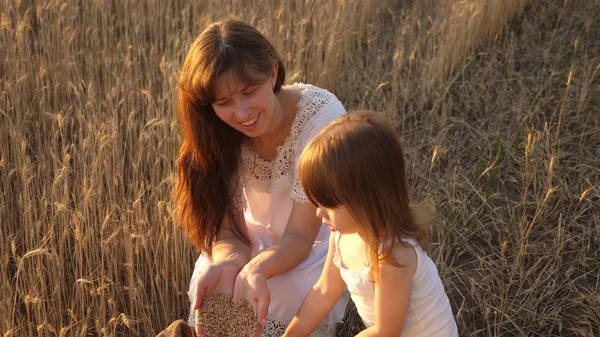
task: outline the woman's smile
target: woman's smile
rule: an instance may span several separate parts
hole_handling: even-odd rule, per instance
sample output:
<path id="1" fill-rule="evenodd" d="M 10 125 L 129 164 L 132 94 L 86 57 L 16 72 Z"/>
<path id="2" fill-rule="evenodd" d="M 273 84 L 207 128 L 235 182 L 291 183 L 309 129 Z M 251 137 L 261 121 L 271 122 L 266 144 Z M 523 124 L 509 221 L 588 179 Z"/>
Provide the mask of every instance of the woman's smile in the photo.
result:
<path id="1" fill-rule="evenodd" d="M 261 114 L 260 111 L 258 114 L 251 119 L 247 121 L 243 122 L 239 122 L 244 128 L 248 130 L 252 130 L 256 128 L 258 124 L 259 118 Z"/>

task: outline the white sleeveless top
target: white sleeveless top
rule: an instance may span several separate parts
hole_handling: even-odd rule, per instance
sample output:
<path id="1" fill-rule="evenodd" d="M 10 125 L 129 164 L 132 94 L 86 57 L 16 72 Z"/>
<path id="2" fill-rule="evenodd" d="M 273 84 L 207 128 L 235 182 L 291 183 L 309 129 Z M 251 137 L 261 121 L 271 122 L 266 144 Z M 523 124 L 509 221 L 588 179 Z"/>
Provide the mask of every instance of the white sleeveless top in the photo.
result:
<path id="1" fill-rule="evenodd" d="M 401 336 L 405 337 L 418 336 L 443 337 L 458 337 L 457 326 L 446 294 L 434 263 L 414 239 L 405 239 L 403 240 L 413 246 L 417 256 L 417 267 L 413 276 L 409 309 L 405 319 Z M 368 267 L 361 271 L 353 271 L 343 267 L 338 245 L 341 236 L 340 232 L 335 232 L 335 247 L 334 264 L 339 268 L 341 277 L 346 284 L 360 316 L 367 327 L 373 326 L 375 322 L 374 302 L 375 288 L 374 283 L 370 280 Z"/>
<path id="2" fill-rule="evenodd" d="M 297 164 L 302 151 L 309 141 L 329 123 L 345 113 L 345 109 L 336 96 L 326 90 L 306 84 L 293 84 L 303 89 L 291 130 L 283 144 L 278 146 L 274 160 L 268 161 L 261 158 L 247 145 L 242 145 L 238 188 L 234 193 L 236 206 L 244 209 L 244 217 L 253 246 L 252 257 L 278 243 L 284 233 L 294 202 L 305 203 L 309 202 L 300 184 L 296 169 Z M 272 337 L 281 336 L 299 308 L 302 302 L 320 276 L 327 256 L 330 232 L 326 226 L 322 225 L 308 257 L 294 269 L 268 280 L 271 299 L 267 319 L 267 324 L 262 337 Z M 331 336 L 335 334 L 335 325 L 342 320 L 349 298 L 347 294 L 342 297 L 317 330 L 310 336 Z M 193 308 L 195 298 L 194 294 L 196 281 L 211 262 L 201 255 L 196 262 L 188 294 Z M 193 325 L 195 316 L 190 311 L 189 322 Z"/>

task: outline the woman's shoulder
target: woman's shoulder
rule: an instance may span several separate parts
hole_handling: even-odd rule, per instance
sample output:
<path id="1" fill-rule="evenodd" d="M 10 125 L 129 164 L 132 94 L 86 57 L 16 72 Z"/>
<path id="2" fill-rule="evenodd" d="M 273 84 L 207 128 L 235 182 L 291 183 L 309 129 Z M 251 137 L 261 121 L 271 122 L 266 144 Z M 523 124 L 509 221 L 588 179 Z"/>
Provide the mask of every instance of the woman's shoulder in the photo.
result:
<path id="1" fill-rule="evenodd" d="M 290 85 L 290 88 L 297 88 L 301 91 L 299 100 L 297 104 L 298 112 L 315 110 L 316 111 L 323 108 L 328 105 L 334 104 L 338 104 L 343 109 L 342 105 L 338 98 L 332 93 L 326 89 L 315 86 L 310 84 L 300 83 L 294 83 Z"/>
<path id="2" fill-rule="evenodd" d="M 325 89 L 308 84 L 298 83 L 294 83 L 293 86 L 301 88 L 301 96 L 296 104 L 297 112 L 294 128 L 297 133 L 303 130 L 308 130 L 308 133 L 313 133 L 309 130 L 319 129 L 336 118 L 346 113 L 342 104 L 334 94 Z"/>

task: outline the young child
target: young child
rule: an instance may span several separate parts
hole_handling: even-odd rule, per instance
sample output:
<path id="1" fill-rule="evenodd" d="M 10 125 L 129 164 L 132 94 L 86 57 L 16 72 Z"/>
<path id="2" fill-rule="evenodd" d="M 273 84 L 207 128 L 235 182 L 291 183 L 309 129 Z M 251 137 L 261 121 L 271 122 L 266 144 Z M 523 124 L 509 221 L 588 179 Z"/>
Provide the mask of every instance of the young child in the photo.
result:
<path id="1" fill-rule="evenodd" d="M 434 264 L 427 254 L 429 227 L 433 210 L 423 205 L 413 205 L 409 201 L 402 148 L 392 127 L 381 117 L 374 113 L 363 113 L 345 115 L 336 119 L 311 140 L 302 153 L 298 166 L 301 184 L 311 202 L 318 206 L 317 214 L 331 230 L 328 258 L 320 278 L 308 295 L 283 336 L 308 336 L 315 329 L 341 296 L 346 286 L 366 327 L 358 336 L 458 336 L 457 328 L 448 299 Z"/>

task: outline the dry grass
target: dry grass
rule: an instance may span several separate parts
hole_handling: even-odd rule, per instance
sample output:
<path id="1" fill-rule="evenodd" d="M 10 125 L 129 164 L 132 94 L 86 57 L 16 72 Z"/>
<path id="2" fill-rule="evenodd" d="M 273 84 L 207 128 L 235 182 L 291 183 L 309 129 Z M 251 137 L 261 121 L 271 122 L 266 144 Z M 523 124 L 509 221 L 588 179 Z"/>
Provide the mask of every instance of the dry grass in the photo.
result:
<path id="1" fill-rule="evenodd" d="M 0 7 L 0 285 L 0 333 L 4 336 L 152 336 L 177 318 L 187 317 L 187 286 L 195 254 L 173 220 L 173 206 L 170 198 L 178 140 L 172 101 L 178 69 L 190 43 L 204 25 L 231 13 L 256 25 L 270 37 L 287 62 L 289 79 L 320 85 L 337 94 L 347 107 L 382 110 L 398 118 L 398 132 L 406 144 L 411 183 L 417 196 L 433 198 L 441 215 L 433 236 L 435 260 L 448 291 L 462 336 L 598 336 L 600 332 L 600 205 L 600 45 L 600 0 L 544 1 L 540 0 L 384 1 L 215 1 L 3 1 Z"/>

